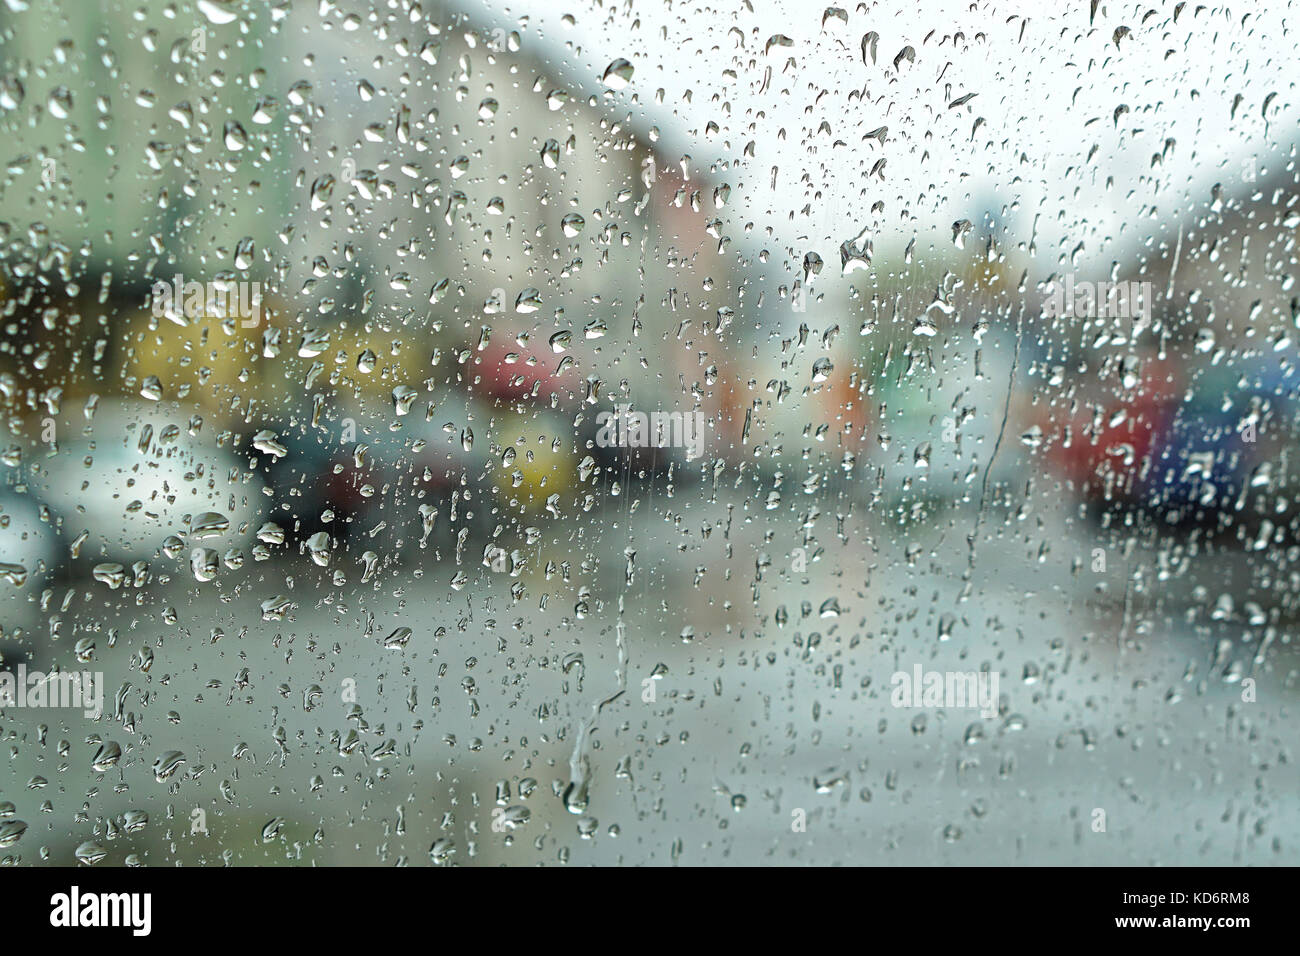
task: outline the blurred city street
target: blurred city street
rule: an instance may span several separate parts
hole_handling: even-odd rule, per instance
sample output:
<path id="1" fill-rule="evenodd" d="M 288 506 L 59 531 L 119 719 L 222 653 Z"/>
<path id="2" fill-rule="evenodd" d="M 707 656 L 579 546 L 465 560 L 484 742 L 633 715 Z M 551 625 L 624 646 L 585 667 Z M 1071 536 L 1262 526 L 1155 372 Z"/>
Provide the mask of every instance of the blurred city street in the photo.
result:
<path id="1" fill-rule="evenodd" d="M 1299 102 L 1279 65 L 1293 59 L 1292 0 L 1270 9 L 945 0 L 813 8 L 794 4 L 492 3 L 10 2 L 0 13 L 0 661 L 0 864 L 57 866 L 608 865 L 1293 865 L 1300 861 L 1300 777 L 1294 752 L 1300 689 L 1300 296 Z M 48 695 L 94 674 L 102 714 Z"/>

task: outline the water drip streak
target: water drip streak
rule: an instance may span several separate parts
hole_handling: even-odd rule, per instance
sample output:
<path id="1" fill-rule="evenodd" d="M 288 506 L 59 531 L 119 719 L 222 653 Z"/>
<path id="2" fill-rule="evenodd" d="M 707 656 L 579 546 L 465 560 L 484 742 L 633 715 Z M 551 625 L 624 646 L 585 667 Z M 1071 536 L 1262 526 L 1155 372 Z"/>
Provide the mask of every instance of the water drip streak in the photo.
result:
<path id="1" fill-rule="evenodd" d="M 1015 342 L 1001 425 L 982 478 L 980 500 L 975 522 L 969 541 L 968 567 L 963 577 L 964 585 L 958 601 L 963 602 L 967 600 L 971 591 L 971 579 L 973 575 L 979 531 L 986 508 L 989 477 L 1005 434 L 1019 361 L 1025 311 L 1022 303 L 1018 317 Z"/>
<path id="2" fill-rule="evenodd" d="M 626 665 L 625 625 L 622 619 L 624 602 L 621 595 L 619 601 L 619 619 L 616 623 L 616 642 L 618 657 L 616 668 L 617 689 L 610 695 L 593 703 L 590 715 L 579 722 L 569 763 L 570 769 L 570 782 L 564 794 L 565 807 L 573 814 L 584 813 L 589 799 L 590 764 L 586 754 L 586 742 L 604 707 L 621 697 L 626 690 Z"/>

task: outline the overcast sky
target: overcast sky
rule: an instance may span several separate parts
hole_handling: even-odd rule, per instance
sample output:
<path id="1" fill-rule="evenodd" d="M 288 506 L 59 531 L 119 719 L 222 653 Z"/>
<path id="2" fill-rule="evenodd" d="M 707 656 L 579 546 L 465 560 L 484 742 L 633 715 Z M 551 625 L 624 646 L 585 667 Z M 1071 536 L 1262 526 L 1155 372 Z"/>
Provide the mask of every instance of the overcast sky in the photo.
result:
<path id="1" fill-rule="evenodd" d="M 668 154 L 689 153 L 697 168 L 722 159 L 736 165 L 728 224 L 733 236 L 752 221 L 751 238 L 778 256 L 814 248 L 830 262 L 839 242 L 867 227 L 880 251 L 917 239 L 917 250 L 951 241 L 952 223 L 1018 201 L 1007 217 L 1013 241 L 1036 237 L 1040 275 L 1057 269 L 1056 255 L 1078 249 L 1078 269 L 1096 268 L 1142 243 L 1162 223 L 1176 223 L 1204 204 L 1215 181 L 1231 196 L 1249 192 L 1251 176 L 1276 175 L 1296 136 L 1294 37 L 1288 25 L 1291 2 L 1183 8 L 1174 21 L 1174 3 L 1101 4 L 1090 27 L 1088 2 L 904 0 L 834 7 L 805 2 L 609 3 L 515 0 L 461 3 L 479 21 L 519 28 L 523 44 L 584 92 L 606 95 L 601 76 L 610 62 L 623 56 L 636 68 L 628 87 L 606 96 L 611 111 L 659 128 Z M 874 65 L 869 45 L 864 64 L 863 39 L 876 33 Z M 908 46 L 916 56 L 892 64 Z M 884 141 L 865 137 L 885 126 Z"/>

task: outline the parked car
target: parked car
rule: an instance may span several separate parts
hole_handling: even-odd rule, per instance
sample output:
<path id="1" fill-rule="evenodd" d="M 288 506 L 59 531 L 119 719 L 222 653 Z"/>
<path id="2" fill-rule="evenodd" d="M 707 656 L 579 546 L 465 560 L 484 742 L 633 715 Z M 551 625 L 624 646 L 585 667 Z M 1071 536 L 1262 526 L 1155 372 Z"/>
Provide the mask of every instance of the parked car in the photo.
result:
<path id="1" fill-rule="evenodd" d="M 1295 384 L 1290 368 L 1277 362 L 1242 360 L 1228 366 L 1196 365 L 1148 356 L 1132 388 L 1106 392 L 1093 388 L 1071 418 L 1048 427 L 1056 431 L 1047 462 L 1066 479 L 1096 517 L 1111 513 L 1144 513 L 1164 526 L 1201 526 L 1220 532 L 1239 526 L 1246 530 L 1266 519 L 1281 524 L 1294 515 L 1293 485 L 1285 458 L 1294 438 L 1289 429 L 1296 412 Z"/>
<path id="2" fill-rule="evenodd" d="M 254 544 L 266 510 L 265 484 L 221 435 L 214 435 L 181 410 L 143 400 L 109 399 L 100 402 L 91 423 L 81 430 L 70 421 L 62 426 L 70 436 L 57 457 L 36 464 L 30 485 L 32 494 L 52 511 L 69 543 L 71 558 L 97 566 L 127 566 L 135 562 L 191 560 L 193 548 L 224 549 L 237 555 Z M 233 555 L 227 563 L 241 560 Z"/>

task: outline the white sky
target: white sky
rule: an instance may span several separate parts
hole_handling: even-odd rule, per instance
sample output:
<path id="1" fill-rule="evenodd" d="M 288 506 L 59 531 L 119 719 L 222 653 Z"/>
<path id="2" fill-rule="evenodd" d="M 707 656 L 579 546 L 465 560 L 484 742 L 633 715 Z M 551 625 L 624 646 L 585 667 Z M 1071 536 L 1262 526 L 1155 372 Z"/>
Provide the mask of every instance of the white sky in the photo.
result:
<path id="1" fill-rule="evenodd" d="M 722 159 L 738 166 L 721 177 L 733 185 L 727 230 L 738 240 L 752 221 L 751 239 L 779 259 L 815 248 L 834 267 L 839 242 L 867 227 L 879 253 L 917 238 L 917 251 L 951 241 L 951 223 L 1018 200 L 1008 219 L 1013 241 L 1037 237 L 1036 272 L 1056 270 L 1056 255 L 1082 246 L 1076 265 L 1095 268 L 1134 249 L 1163 223 L 1174 224 L 1208 202 L 1212 183 L 1221 182 L 1229 196 L 1249 193 L 1251 176 L 1277 175 L 1296 136 L 1294 41 L 1288 22 L 1292 3 L 1185 6 L 1174 23 L 1174 2 L 1102 3 L 1090 28 L 1088 0 L 1052 3 L 1047 0 L 895 0 L 842 6 L 848 19 L 822 18 L 829 6 L 795 0 L 627 3 L 459 0 L 476 21 L 518 28 L 524 45 L 575 88 L 604 95 L 600 77 L 609 62 L 623 56 L 636 67 L 630 86 L 610 96 L 611 113 L 658 127 L 668 154 L 688 153 L 696 169 Z M 863 63 L 861 43 L 868 32 L 878 33 L 875 64 Z M 892 60 L 909 45 L 916 58 L 894 70 Z M 863 136 L 887 125 L 885 145 Z M 868 174 L 885 157 L 884 180 Z M 793 42 L 765 49 L 777 33 Z M 1269 93 L 1274 93 L 1266 123 L 1260 112 Z M 1122 26 L 1131 32 L 1115 46 L 1112 35 Z M 968 104 L 950 108 L 953 100 L 974 93 Z M 797 214 L 811 203 L 813 218 Z"/>

